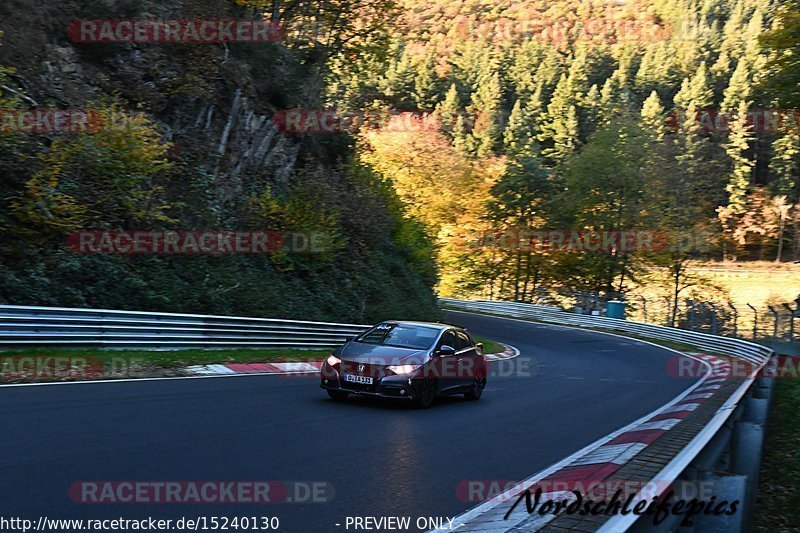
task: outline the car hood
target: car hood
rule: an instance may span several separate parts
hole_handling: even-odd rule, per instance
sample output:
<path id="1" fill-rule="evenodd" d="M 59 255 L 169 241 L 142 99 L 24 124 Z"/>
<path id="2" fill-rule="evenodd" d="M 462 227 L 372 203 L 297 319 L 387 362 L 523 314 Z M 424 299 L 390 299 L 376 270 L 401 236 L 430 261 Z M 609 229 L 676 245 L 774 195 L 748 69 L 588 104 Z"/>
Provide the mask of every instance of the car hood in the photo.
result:
<path id="1" fill-rule="evenodd" d="M 427 359 L 427 350 L 380 345 L 376 345 L 356 342 L 350 342 L 338 348 L 333 353 L 334 355 L 345 361 L 366 363 L 372 365 L 420 364 L 424 363 Z"/>

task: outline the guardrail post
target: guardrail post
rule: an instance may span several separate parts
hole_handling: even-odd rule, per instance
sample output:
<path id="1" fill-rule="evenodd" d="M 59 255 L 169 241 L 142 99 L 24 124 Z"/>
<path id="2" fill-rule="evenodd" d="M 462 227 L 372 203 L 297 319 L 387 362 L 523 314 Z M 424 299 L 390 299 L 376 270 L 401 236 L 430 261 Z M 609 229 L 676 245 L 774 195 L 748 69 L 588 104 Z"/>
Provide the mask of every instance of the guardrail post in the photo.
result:
<path id="1" fill-rule="evenodd" d="M 760 464 L 762 457 L 766 423 L 770 398 L 758 397 L 754 389 L 745 397 L 743 418 L 736 423 L 734 429 L 732 452 L 731 472 L 745 477 L 746 491 L 746 497 L 743 501 L 742 512 L 743 523 L 746 529 L 750 528 L 758 482 Z"/>
<path id="2" fill-rule="evenodd" d="M 681 526 L 684 516 L 670 513 L 658 525 L 654 524 L 651 517 L 645 516 L 636 522 L 628 531 L 632 533 L 671 533 L 677 531 L 691 531 L 696 528 L 697 520 L 693 518 L 692 523 L 689 527 Z M 703 481 L 697 480 L 697 471 L 691 471 L 691 478 L 684 478 L 676 479 L 669 487 L 673 492 L 673 501 L 682 500 L 687 502 L 693 499 L 703 500 L 706 492 L 704 489 Z M 730 531 L 728 528 L 722 531 Z"/>
<path id="3" fill-rule="evenodd" d="M 747 498 L 747 476 L 726 474 L 720 475 L 710 472 L 704 472 L 699 479 L 700 484 L 711 483 L 711 492 L 716 497 L 716 501 L 726 500 L 730 502 L 737 500 L 743 504 Z M 709 532 L 718 532 L 722 533 L 747 531 L 748 518 L 743 509 L 731 515 L 722 515 L 718 516 L 701 514 L 696 516 L 693 523 L 694 531 Z"/>
<path id="4" fill-rule="evenodd" d="M 733 425 L 729 420 L 717 433 L 701 451 L 688 469 L 699 471 L 715 471 L 720 469 L 720 458 L 728 456 L 725 453 L 730 449 L 733 437 Z"/>
<path id="5" fill-rule="evenodd" d="M 746 400 L 745 417 L 745 421 L 763 426 L 766 422 L 768 413 L 767 411 L 768 403 L 767 399 L 763 393 L 757 394 L 758 389 L 756 388 L 751 391 Z"/>
<path id="6" fill-rule="evenodd" d="M 779 355 L 773 355 L 762 370 L 760 376 L 756 379 L 754 391 L 757 391 L 757 397 L 766 399 L 767 403 L 766 412 L 767 410 L 767 420 L 772 410 L 772 404 L 774 399 L 775 375 L 775 371 L 779 361 Z"/>
<path id="7" fill-rule="evenodd" d="M 764 428 L 762 424 L 744 421 L 736 424 L 734 433 L 732 473 L 745 476 L 746 490 L 747 497 L 743 500 L 742 512 L 744 524 L 749 527 L 752 522 L 753 505 L 758 484 L 758 477 L 761 460 L 764 435 Z"/>

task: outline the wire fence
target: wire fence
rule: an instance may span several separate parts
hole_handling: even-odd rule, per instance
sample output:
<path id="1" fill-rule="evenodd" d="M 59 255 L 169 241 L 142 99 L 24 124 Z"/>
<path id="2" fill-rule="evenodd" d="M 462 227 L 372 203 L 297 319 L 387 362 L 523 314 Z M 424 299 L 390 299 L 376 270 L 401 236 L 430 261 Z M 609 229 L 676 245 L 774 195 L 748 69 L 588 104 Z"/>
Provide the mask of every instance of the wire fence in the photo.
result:
<path id="1" fill-rule="evenodd" d="M 639 295 L 633 297 L 620 295 L 610 297 L 591 292 L 577 292 L 561 296 L 558 300 L 552 297 L 550 301 L 559 301 L 560 306 L 566 310 L 581 314 L 604 316 L 608 313 L 608 301 L 617 300 L 625 303 L 626 318 L 641 322 L 699 332 L 750 340 L 766 345 L 781 353 L 799 354 L 800 348 L 800 295 L 791 303 L 772 305 L 735 304 L 731 301 L 721 302 L 701 301 L 685 298 L 674 299 L 669 297 L 649 298 Z M 536 298 L 540 301 L 548 300 L 545 294 L 539 294 Z"/>

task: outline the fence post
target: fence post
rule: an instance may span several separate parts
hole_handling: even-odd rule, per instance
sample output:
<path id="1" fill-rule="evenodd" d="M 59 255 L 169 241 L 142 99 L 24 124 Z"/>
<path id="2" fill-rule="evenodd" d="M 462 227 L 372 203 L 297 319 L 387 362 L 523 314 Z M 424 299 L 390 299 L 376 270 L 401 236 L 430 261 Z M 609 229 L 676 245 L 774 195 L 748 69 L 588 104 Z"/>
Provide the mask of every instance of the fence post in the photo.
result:
<path id="1" fill-rule="evenodd" d="M 641 300 L 642 304 L 643 318 L 643 322 L 647 323 L 647 299 L 643 296 L 639 296 L 640 301 Z"/>
<path id="2" fill-rule="evenodd" d="M 736 307 L 734 306 L 732 302 L 728 301 L 728 305 L 732 311 L 734 320 L 733 325 L 733 335 L 734 337 L 738 337 L 738 311 Z"/>
<path id="3" fill-rule="evenodd" d="M 671 312 L 670 314 L 671 301 L 669 297 L 665 296 L 661 298 L 663 298 L 665 302 L 666 306 L 665 326 L 670 327 L 671 323 Z"/>
<path id="4" fill-rule="evenodd" d="M 795 332 L 794 323 L 795 314 L 799 309 L 793 309 L 789 304 L 785 303 L 783 305 L 789 312 L 789 335 L 788 342 L 792 344 L 794 337 L 794 330 Z M 800 303 L 799 306 L 800 309 Z"/>
<path id="5" fill-rule="evenodd" d="M 779 314 L 775 307 L 771 305 L 767 306 L 774 317 L 774 322 L 772 338 L 772 345 L 774 349 L 777 343 L 778 335 L 779 318 Z"/>
<path id="6" fill-rule="evenodd" d="M 759 315 L 757 310 L 755 307 L 748 303 L 747 306 L 752 310 L 754 315 L 753 329 L 752 340 L 756 340 L 757 336 L 758 326 L 758 321 Z"/>
<path id="7" fill-rule="evenodd" d="M 712 329 L 711 333 L 714 335 L 718 335 L 718 326 L 717 311 L 716 307 L 712 304 L 709 305 L 711 312 L 711 321 Z"/>

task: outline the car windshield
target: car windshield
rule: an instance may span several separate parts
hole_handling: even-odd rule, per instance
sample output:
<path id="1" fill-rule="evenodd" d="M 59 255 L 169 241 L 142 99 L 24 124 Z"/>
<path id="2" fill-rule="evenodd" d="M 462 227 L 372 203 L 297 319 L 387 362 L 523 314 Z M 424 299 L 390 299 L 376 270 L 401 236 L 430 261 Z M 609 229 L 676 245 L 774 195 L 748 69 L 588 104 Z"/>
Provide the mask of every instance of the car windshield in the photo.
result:
<path id="1" fill-rule="evenodd" d="M 356 339 L 357 342 L 415 349 L 429 349 L 434 343 L 439 332 L 437 328 L 414 325 L 384 323 L 376 326 Z"/>

